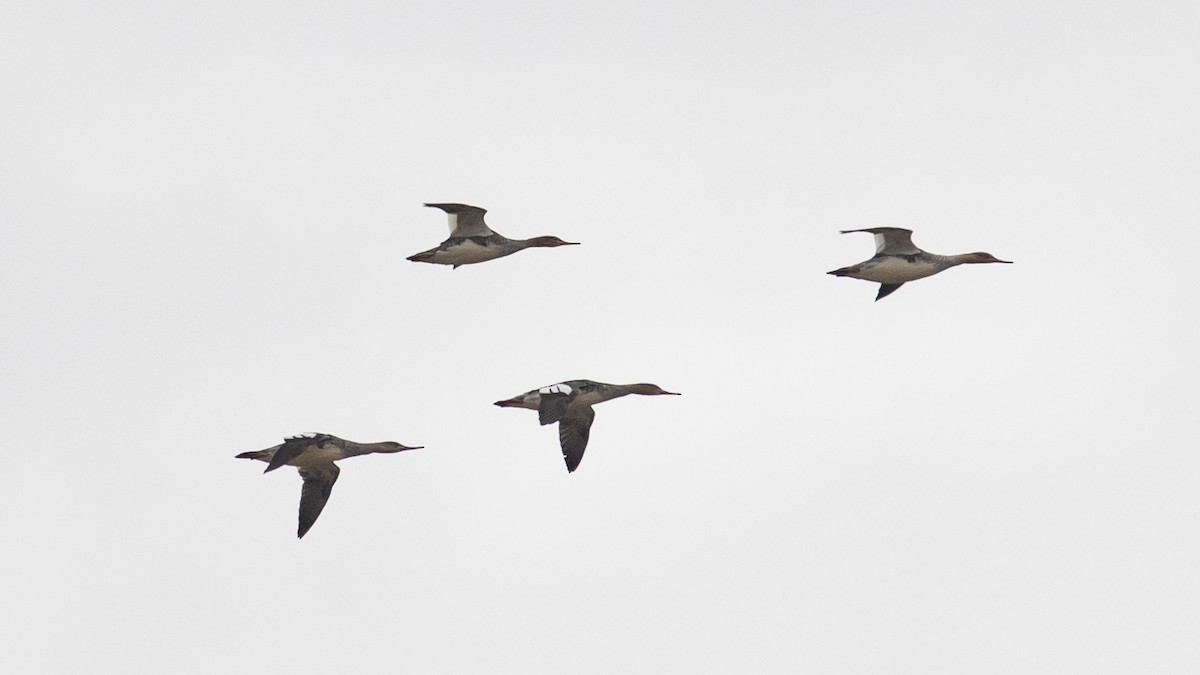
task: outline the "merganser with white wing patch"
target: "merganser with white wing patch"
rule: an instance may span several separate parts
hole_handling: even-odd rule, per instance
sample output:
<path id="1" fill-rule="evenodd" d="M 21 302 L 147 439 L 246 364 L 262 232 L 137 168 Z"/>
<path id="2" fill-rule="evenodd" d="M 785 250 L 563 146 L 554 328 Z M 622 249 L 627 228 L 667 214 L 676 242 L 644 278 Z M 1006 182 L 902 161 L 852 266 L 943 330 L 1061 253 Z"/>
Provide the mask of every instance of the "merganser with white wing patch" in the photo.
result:
<path id="1" fill-rule="evenodd" d="M 624 385 L 616 385 L 586 380 L 571 380 L 530 391 L 506 400 L 498 401 L 494 404 L 501 407 L 519 407 L 538 411 L 540 424 L 545 425 L 558 422 L 559 426 L 560 445 L 568 472 L 573 472 L 580 463 L 590 435 L 590 429 L 595 416 L 592 405 L 631 394 L 648 395 L 680 395 L 673 392 L 666 391 L 656 385 L 643 383 Z"/>
<path id="2" fill-rule="evenodd" d="M 469 205 L 448 203 L 427 205 L 427 207 L 438 208 L 448 213 L 450 236 L 437 247 L 408 257 L 409 261 L 452 265 L 453 269 L 463 265 L 483 262 L 506 256 L 531 247 L 554 247 L 579 244 L 551 236 L 541 236 L 523 240 L 509 239 L 493 231 L 484 222 L 485 209 Z"/>
<path id="3" fill-rule="evenodd" d="M 830 275 L 850 277 L 880 283 L 876 301 L 892 293 L 905 283 L 933 275 L 960 264 L 995 263 L 1012 263 L 997 258 L 988 253 L 980 252 L 946 256 L 926 252 L 916 247 L 911 240 L 912 231 L 907 229 L 887 227 L 840 231 L 841 233 L 866 232 L 874 234 L 876 243 L 876 256 L 861 263 L 829 272 Z"/>

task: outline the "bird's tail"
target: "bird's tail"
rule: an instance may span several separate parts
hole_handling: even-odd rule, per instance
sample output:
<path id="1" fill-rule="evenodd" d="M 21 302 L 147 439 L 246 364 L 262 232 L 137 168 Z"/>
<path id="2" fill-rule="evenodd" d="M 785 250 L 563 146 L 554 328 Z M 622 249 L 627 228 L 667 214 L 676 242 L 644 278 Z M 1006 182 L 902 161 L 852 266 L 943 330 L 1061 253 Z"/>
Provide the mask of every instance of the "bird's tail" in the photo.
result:
<path id="1" fill-rule="evenodd" d="M 842 276 L 854 276 L 859 270 L 859 266 L 849 266 L 828 272 L 829 275 Z"/>

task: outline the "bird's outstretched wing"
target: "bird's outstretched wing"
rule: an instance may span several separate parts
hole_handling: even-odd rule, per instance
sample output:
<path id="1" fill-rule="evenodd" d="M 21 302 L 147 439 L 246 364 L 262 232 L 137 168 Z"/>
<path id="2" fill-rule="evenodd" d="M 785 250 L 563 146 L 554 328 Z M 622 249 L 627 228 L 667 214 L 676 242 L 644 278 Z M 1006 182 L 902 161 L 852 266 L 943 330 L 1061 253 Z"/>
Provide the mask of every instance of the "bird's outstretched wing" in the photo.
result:
<path id="1" fill-rule="evenodd" d="M 448 203 L 442 204 L 434 204 L 428 203 L 424 206 L 438 208 L 448 213 L 450 232 L 450 237 L 463 237 L 486 236 L 495 234 L 484 222 L 485 209 L 469 205 Z"/>
<path id="2" fill-rule="evenodd" d="M 912 231 L 904 228 L 898 228 L 884 227 L 841 231 L 841 233 L 868 232 L 875 235 L 876 254 L 907 255 L 921 253 L 921 250 L 914 245 L 911 239 Z"/>
<path id="3" fill-rule="evenodd" d="M 299 472 L 304 481 L 302 491 L 299 508 L 298 538 L 302 538 L 313 525 L 322 511 L 330 497 L 332 489 L 340 473 L 340 469 L 333 463 L 317 468 L 300 468 Z"/>
<path id="4" fill-rule="evenodd" d="M 595 417 L 594 410 L 590 407 L 581 407 L 576 411 L 572 411 L 570 415 L 562 417 L 559 423 L 559 430 L 560 444 L 568 472 L 573 472 L 580 464 L 590 436 L 590 429 Z"/>

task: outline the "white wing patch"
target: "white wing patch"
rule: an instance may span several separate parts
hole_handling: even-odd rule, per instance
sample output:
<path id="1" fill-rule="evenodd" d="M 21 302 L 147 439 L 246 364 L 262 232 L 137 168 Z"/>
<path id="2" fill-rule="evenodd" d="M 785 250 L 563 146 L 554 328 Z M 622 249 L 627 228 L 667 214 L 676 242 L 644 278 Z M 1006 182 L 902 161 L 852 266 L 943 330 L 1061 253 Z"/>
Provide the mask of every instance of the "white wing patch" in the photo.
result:
<path id="1" fill-rule="evenodd" d="M 875 233 L 874 235 L 876 246 L 876 253 L 878 254 L 883 252 L 887 247 L 887 237 L 882 233 Z"/>
<path id="2" fill-rule="evenodd" d="M 447 213 L 449 221 L 449 229 L 452 236 L 457 229 L 458 223 L 458 215 L 455 213 Z"/>
<path id="3" fill-rule="evenodd" d="M 559 394 L 570 395 L 573 390 L 569 385 L 562 383 L 541 388 L 538 390 L 539 394 Z"/>

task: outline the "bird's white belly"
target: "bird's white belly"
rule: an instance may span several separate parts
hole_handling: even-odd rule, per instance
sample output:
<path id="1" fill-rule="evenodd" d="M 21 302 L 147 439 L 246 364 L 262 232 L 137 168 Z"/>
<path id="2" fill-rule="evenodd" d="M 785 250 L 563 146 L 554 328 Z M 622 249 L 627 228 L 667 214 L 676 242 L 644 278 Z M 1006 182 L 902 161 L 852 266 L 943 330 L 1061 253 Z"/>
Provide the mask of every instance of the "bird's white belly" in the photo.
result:
<path id="1" fill-rule="evenodd" d="M 505 252 L 500 247 L 492 246 L 483 246 L 471 240 L 465 240 L 437 252 L 435 256 L 435 262 L 443 264 L 459 265 L 483 262 L 503 256 Z"/>
<path id="2" fill-rule="evenodd" d="M 940 271 L 940 267 L 927 261 L 918 260 L 913 263 L 902 257 L 888 257 L 881 260 L 871 262 L 863 266 L 857 278 L 885 284 L 899 284 L 930 276 Z"/>

